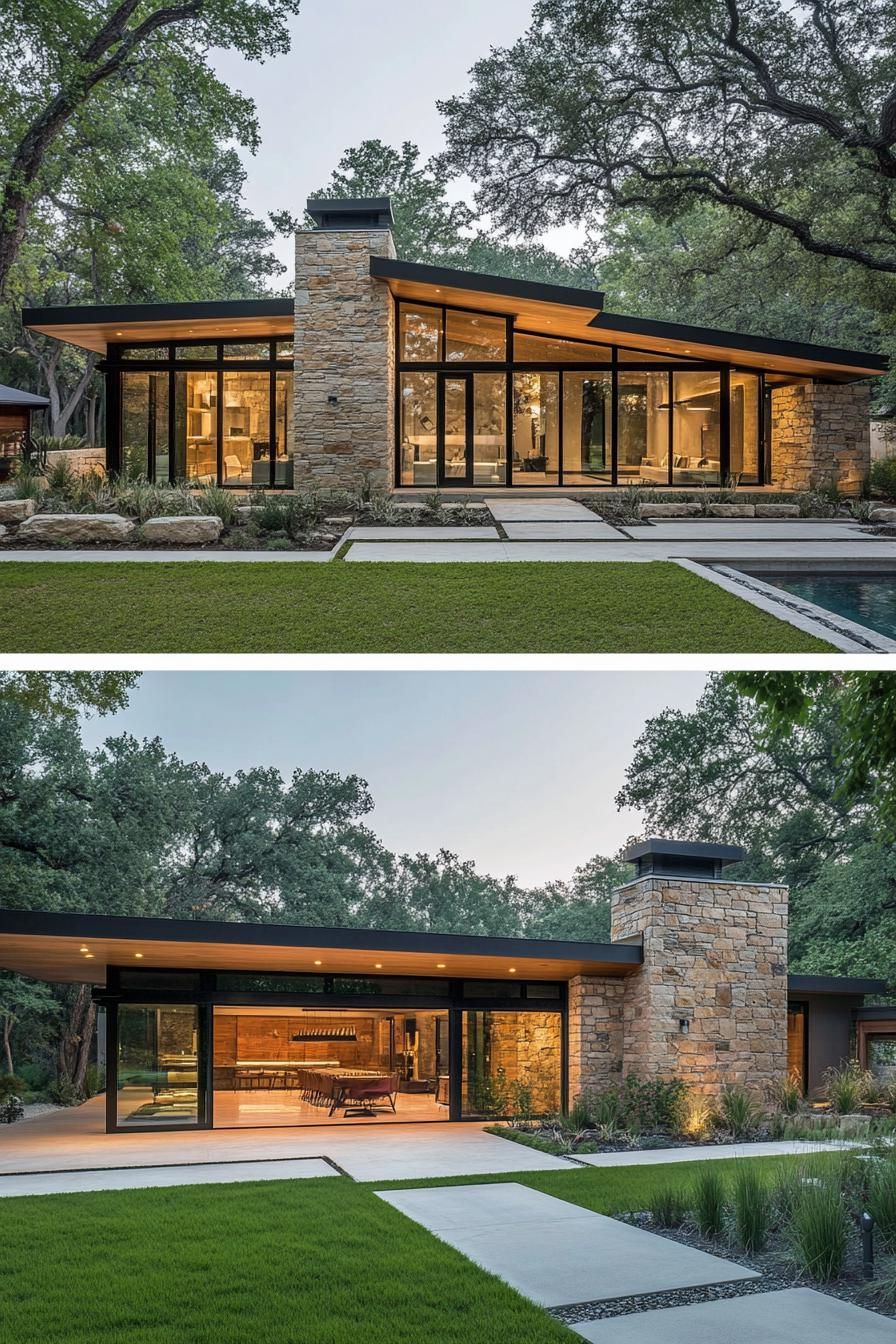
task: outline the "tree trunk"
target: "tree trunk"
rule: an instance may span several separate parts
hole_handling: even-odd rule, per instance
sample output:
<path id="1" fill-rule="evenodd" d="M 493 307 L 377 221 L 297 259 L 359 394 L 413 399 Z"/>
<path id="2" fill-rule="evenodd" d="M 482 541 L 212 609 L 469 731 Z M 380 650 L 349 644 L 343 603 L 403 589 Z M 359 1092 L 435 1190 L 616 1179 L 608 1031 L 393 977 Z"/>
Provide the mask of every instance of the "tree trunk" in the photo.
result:
<path id="1" fill-rule="evenodd" d="M 14 1068 L 11 1046 L 12 1020 L 6 1016 L 3 1021 L 3 1030 L 2 1035 L 3 1051 L 8 1074 L 14 1075 Z"/>
<path id="2" fill-rule="evenodd" d="M 58 1074 L 60 1084 L 69 1084 L 79 1096 L 85 1096 L 85 1083 L 96 1019 L 96 1007 L 91 998 L 91 988 L 81 984 L 69 1009 L 68 1020 L 63 1029 L 58 1051 Z"/>

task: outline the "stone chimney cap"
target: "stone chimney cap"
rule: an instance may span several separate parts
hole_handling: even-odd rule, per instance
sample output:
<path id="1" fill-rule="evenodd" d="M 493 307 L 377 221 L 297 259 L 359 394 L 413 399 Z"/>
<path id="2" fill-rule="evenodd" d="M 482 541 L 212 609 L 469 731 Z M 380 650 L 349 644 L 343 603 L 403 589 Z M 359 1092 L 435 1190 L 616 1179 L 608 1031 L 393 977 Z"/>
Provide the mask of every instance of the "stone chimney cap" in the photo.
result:
<path id="1" fill-rule="evenodd" d="M 696 841 L 678 841 L 661 838 L 650 838 L 627 847 L 623 855 L 624 860 L 636 864 L 638 877 L 651 874 L 697 878 L 712 878 L 720 875 L 724 867 L 743 860 L 746 851 L 738 846 Z"/>
<path id="2" fill-rule="evenodd" d="M 305 208 L 318 228 L 324 230 L 391 229 L 394 223 L 390 197 L 375 198 L 335 199 L 308 199 Z"/>

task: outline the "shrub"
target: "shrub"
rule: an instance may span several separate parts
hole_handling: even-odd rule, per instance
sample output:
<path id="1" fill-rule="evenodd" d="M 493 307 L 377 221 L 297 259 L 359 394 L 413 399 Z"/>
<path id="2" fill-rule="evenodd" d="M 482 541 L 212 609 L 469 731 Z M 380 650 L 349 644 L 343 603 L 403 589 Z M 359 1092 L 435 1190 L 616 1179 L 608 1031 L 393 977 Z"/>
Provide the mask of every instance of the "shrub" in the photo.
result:
<path id="1" fill-rule="evenodd" d="M 687 1098 L 682 1132 L 689 1137 L 698 1139 L 706 1136 L 712 1128 L 714 1117 L 714 1110 L 712 1101 L 708 1097 L 699 1095 L 692 1095 Z"/>
<path id="2" fill-rule="evenodd" d="M 44 492 L 44 478 L 25 464 L 19 462 L 13 480 L 15 497 L 19 499 L 32 499 L 39 500 Z"/>
<path id="3" fill-rule="evenodd" d="M 5 1100 L 0 1102 L 0 1123 L 10 1124 L 16 1122 L 24 1117 L 24 1106 L 22 1100 L 17 1096 L 10 1096 Z"/>
<path id="4" fill-rule="evenodd" d="M 78 478 L 67 455 L 63 454 L 48 464 L 45 473 L 48 489 L 54 492 L 70 495 Z"/>
<path id="5" fill-rule="evenodd" d="M 723 1088 L 718 1101 L 718 1116 L 721 1126 L 735 1138 L 743 1137 L 757 1128 L 763 1119 L 762 1109 L 751 1094 L 745 1089 L 736 1085 L 728 1085 Z"/>
<path id="6" fill-rule="evenodd" d="M 85 1091 L 88 1098 L 95 1096 L 105 1089 L 105 1070 L 96 1064 L 90 1064 L 87 1068 L 85 1078 Z"/>
<path id="7" fill-rule="evenodd" d="M 869 485 L 872 493 L 887 500 L 896 501 L 896 455 L 877 459 L 871 466 L 869 477 Z"/>
<path id="8" fill-rule="evenodd" d="M 21 1078 L 16 1075 L 7 1073 L 0 1075 L 0 1102 L 4 1101 L 10 1097 L 18 1097 L 24 1092 L 28 1090 L 27 1083 Z"/>
<path id="9" fill-rule="evenodd" d="M 725 1190 L 722 1178 L 712 1162 L 698 1167 L 693 1191 L 693 1214 L 695 1223 L 701 1235 L 711 1239 L 718 1238 L 723 1230 L 726 1209 Z"/>
<path id="10" fill-rule="evenodd" d="M 669 1228 L 680 1226 L 685 1218 L 687 1210 L 686 1199 L 681 1190 L 673 1187 L 663 1187 L 656 1191 L 649 1204 L 649 1211 L 655 1224 L 659 1227 Z"/>
<path id="11" fill-rule="evenodd" d="M 803 1185 L 795 1203 L 790 1228 L 790 1239 L 793 1255 L 802 1271 L 818 1282 L 828 1282 L 840 1274 L 846 1257 L 850 1227 L 839 1184 L 827 1179 L 819 1179 L 812 1183 Z"/>
<path id="12" fill-rule="evenodd" d="M 89 446 L 86 437 L 69 434 L 63 435 L 40 434 L 42 435 L 32 435 L 32 441 L 39 455 L 44 456 L 49 453 L 61 453 L 65 454 L 82 450 Z"/>
<path id="13" fill-rule="evenodd" d="M 866 1203 L 867 1209 L 872 1215 L 883 1244 L 890 1253 L 896 1252 L 896 1161 L 892 1157 L 881 1159 L 873 1163 L 867 1187 Z"/>
<path id="14" fill-rule="evenodd" d="M 79 1105 L 84 1099 L 83 1095 L 70 1081 L 60 1080 L 53 1083 L 48 1090 L 51 1101 L 60 1106 L 67 1107 Z"/>
<path id="15" fill-rule="evenodd" d="M 795 1115 L 799 1111 L 803 1096 L 801 1083 L 798 1077 L 794 1075 L 789 1075 L 769 1088 L 769 1098 L 771 1103 L 781 1115 Z"/>
<path id="16" fill-rule="evenodd" d="M 840 1115 L 853 1113 L 862 1103 L 868 1094 L 872 1079 L 870 1074 L 861 1068 L 857 1061 L 852 1060 L 840 1068 L 829 1068 L 824 1075 L 824 1085 L 825 1093 L 835 1112 Z"/>
<path id="17" fill-rule="evenodd" d="M 196 509 L 201 514 L 219 517 L 225 526 L 231 526 L 235 521 L 237 516 L 236 511 L 238 504 L 238 500 L 232 491 L 216 485 L 201 485 L 195 495 Z"/>
<path id="18" fill-rule="evenodd" d="M 402 511 L 397 508 L 396 502 L 387 496 L 375 495 L 370 500 L 367 507 L 365 522 L 377 525 L 391 525 L 399 521 L 402 516 Z"/>
<path id="19" fill-rule="evenodd" d="M 733 1225 L 738 1244 L 748 1254 L 754 1254 L 762 1250 L 767 1242 L 772 1216 L 771 1198 L 754 1165 L 748 1160 L 736 1163 L 732 1191 Z"/>

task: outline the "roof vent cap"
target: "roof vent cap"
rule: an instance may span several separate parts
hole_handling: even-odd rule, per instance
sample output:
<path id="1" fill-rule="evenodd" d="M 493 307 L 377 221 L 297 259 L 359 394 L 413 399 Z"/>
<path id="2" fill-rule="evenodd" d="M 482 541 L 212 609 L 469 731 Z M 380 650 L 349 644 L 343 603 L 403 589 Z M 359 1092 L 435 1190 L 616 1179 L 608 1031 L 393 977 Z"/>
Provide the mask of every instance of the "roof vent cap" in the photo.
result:
<path id="1" fill-rule="evenodd" d="M 710 880 L 720 878 L 725 867 L 743 860 L 746 852 L 739 846 L 693 841 L 678 841 L 661 838 L 650 838 L 627 847 L 623 855 L 624 860 L 635 864 L 637 878 L 651 875 Z"/>
<path id="2" fill-rule="evenodd" d="M 394 222 L 390 197 L 376 198 L 348 199 L 309 199 L 305 207 L 319 230 L 351 230 L 392 229 Z"/>

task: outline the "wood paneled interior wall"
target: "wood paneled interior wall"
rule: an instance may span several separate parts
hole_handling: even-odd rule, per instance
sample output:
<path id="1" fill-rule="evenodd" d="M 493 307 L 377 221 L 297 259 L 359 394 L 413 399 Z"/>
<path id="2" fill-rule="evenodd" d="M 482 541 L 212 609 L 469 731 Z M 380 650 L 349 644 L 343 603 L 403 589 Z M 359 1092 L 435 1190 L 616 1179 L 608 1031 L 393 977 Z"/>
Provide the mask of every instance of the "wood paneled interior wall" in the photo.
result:
<path id="1" fill-rule="evenodd" d="M 214 1069 L 232 1068 L 238 1060 L 292 1061 L 339 1060 L 340 1065 L 364 1067 L 389 1067 L 389 1035 L 387 1018 L 379 1019 L 381 1026 L 377 1031 L 377 1017 L 342 1014 L 299 1017 L 249 1015 L 245 1016 L 216 1013 L 214 1037 Z M 354 1029 L 357 1040 L 292 1041 L 291 1037 L 303 1031 L 337 1029 Z"/>

